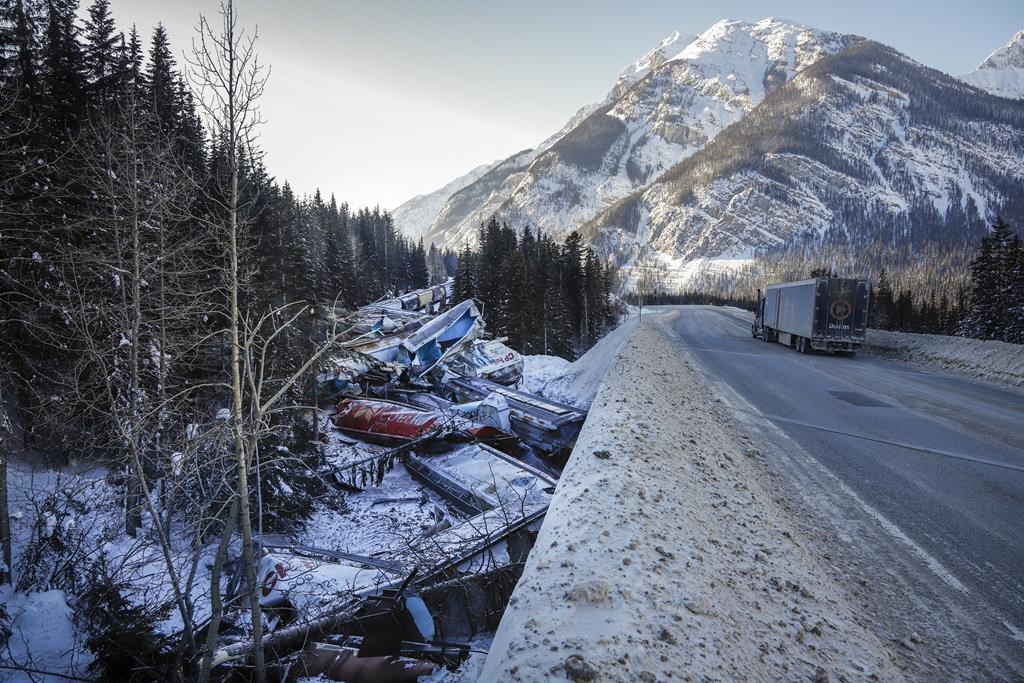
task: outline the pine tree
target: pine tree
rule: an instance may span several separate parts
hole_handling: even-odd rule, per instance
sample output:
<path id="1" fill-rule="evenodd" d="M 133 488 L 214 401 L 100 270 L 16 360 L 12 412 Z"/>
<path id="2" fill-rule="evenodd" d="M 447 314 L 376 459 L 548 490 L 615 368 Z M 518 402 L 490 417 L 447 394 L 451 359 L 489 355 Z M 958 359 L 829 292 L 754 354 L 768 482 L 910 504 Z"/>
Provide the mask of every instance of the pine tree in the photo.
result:
<path id="1" fill-rule="evenodd" d="M 171 50 L 167 33 L 162 23 L 158 23 L 154 30 L 150 45 L 149 62 L 145 75 L 145 84 L 150 105 L 157 118 L 161 130 L 170 135 L 176 130 L 178 122 L 178 110 L 175 65 Z"/>
<path id="2" fill-rule="evenodd" d="M 1000 216 L 993 224 L 991 233 L 982 239 L 977 256 L 971 263 L 971 288 L 969 308 L 959 327 L 959 333 L 965 336 L 987 339 L 1004 339 L 1011 320 L 1011 312 L 1016 304 L 1014 300 L 1016 264 L 1019 247 L 1019 239 L 1008 224 Z"/>
<path id="3" fill-rule="evenodd" d="M 477 296 L 476 279 L 476 255 L 467 243 L 459 254 L 454 283 L 454 298 L 459 301 L 473 298 Z"/>
<path id="4" fill-rule="evenodd" d="M 1024 344 L 1024 244 L 1015 236 L 1007 259 L 1009 266 L 1007 293 L 1005 298 L 1007 306 L 1007 317 L 1008 321 L 1004 334 L 1004 341 L 1017 344 Z"/>
<path id="5" fill-rule="evenodd" d="M 426 287 L 430 281 L 426 253 L 421 236 L 417 247 L 410 253 L 410 276 L 413 287 L 418 288 Z"/>
<path id="6" fill-rule="evenodd" d="M 123 36 L 116 33 L 115 23 L 110 13 L 108 0 L 95 0 L 89 8 L 85 28 L 84 63 L 89 82 L 88 87 L 92 98 L 102 105 L 107 103 L 114 94 L 121 72 L 118 48 L 123 42 Z"/>
<path id="7" fill-rule="evenodd" d="M 892 319 L 894 300 L 892 288 L 889 282 L 888 275 L 884 266 L 880 271 L 876 287 L 873 292 L 874 296 L 869 309 L 872 319 L 872 326 L 881 329 L 892 329 Z"/>
<path id="8" fill-rule="evenodd" d="M 585 307 L 586 299 L 585 294 L 584 251 L 582 235 L 574 230 L 567 236 L 562 248 L 561 259 L 561 270 L 562 286 L 566 300 L 568 317 L 574 337 L 578 340 L 582 340 L 585 336 Z"/>
<path id="9" fill-rule="evenodd" d="M 44 132 L 52 142 L 54 151 L 65 149 L 71 142 L 84 118 L 85 98 L 85 83 L 83 57 L 78 40 L 78 30 L 75 24 L 77 0 L 49 0 L 47 7 L 47 26 L 43 54 L 43 113 L 45 117 Z"/>

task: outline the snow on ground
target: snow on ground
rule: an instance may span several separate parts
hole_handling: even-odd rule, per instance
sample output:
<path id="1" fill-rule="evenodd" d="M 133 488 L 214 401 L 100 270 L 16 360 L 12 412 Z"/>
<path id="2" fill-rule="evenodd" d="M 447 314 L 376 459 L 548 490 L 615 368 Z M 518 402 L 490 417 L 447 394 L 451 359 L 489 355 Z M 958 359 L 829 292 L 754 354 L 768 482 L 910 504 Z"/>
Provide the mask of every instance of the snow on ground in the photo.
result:
<path id="1" fill-rule="evenodd" d="M 586 409 L 590 406 L 606 373 L 624 341 L 636 327 L 637 318 L 629 317 L 618 327 L 611 331 L 575 362 L 570 363 L 558 357 L 538 355 L 534 356 L 524 356 L 524 387 L 526 391 L 539 394 L 549 399 Z"/>
<path id="2" fill-rule="evenodd" d="M 562 477 L 542 530 L 498 631 L 480 680 L 525 681 L 555 680 L 650 681 L 678 678 L 705 680 L 897 680 L 901 678 L 878 639 L 858 624 L 857 616 L 824 567 L 771 494 L 752 460 L 760 455 L 735 427 L 683 350 L 674 343 L 656 314 L 639 325 L 629 325 L 591 408 L 590 415 Z"/>
<path id="3" fill-rule="evenodd" d="M 870 329 L 864 350 L 881 356 L 981 380 L 1018 387 L 1024 386 L 1024 346 L 997 341 L 972 339 L 939 335 L 905 333 Z"/>
<path id="4" fill-rule="evenodd" d="M 5 651 L 4 664 L 15 663 L 37 670 L 45 670 L 57 672 L 82 672 L 91 660 L 91 655 L 83 646 L 72 622 L 73 609 L 63 591 L 51 590 L 43 592 L 23 593 L 15 592 L 8 586 L 0 586 L 0 600 L 11 618 L 10 626 L 12 633 Z M 29 681 L 58 680 L 60 678 L 7 670 L 0 672 L 0 681 Z"/>
<path id="5" fill-rule="evenodd" d="M 147 532 L 134 539 L 123 533 L 124 517 L 123 496 L 108 479 L 109 471 L 103 467 L 67 467 L 60 469 L 43 469 L 12 461 L 7 472 L 15 578 L 16 585 L 23 570 L 35 571 L 41 584 L 86 583 L 92 562 L 104 554 L 130 587 L 126 592 L 127 599 L 150 604 L 170 600 L 172 591 L 162 554 Z M 59 681 L 64 676 L 82 676 L 93 656 L 84 646 L 82 633 L 75 628 L 76 598 L 67 590 L 20 592 L 4 588 L 0 598 L 12 618 L 10 648 L 0 649 L 0 664 L 7 666 L 24 665 L 54 673 L 50 675 L 15 673 L 9 680 L 0 675 L 0 680 L 27 681 Z M 210 565 L 215 543 L 210 541 L 202 550 L 190 590 L 197 621 L 207 618 L 209 606 Z M 57 563 L 52 553 L 44 555 L 42 561 L 33 567 L 23 567 L 21 560 L 30 541 L 48 537 L 59 546 L 76 551 L 72 577 L 62 572 L 66 555 Z M 173 560 L 180 576 L 188 575 L 193 555 L 193 541 L 177 524 L 171 539 Z M 157 628 L 163 633 L 178 633 L 183 625 L 179 612 L 174 608 Z M 144 527 L 150 527 L 148 516 L 143 515 Z"/>

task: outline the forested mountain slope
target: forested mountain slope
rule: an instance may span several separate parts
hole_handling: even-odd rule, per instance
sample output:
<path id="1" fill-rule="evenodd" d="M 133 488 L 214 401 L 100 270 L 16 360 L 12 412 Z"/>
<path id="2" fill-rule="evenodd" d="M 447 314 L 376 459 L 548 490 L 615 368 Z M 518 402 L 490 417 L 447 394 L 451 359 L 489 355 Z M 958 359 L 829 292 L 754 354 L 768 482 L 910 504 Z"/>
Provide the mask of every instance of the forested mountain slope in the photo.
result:
<path id="1" fill-rule="evenodd" d="M 646 188 L 637 191 L 586 225 L 584 232 L 603 255 L 625 254 L 633 241 L 649 242 L 662 261 L 676 265 L 701 257 L 743 257 L 758 250 L 804 239 L 859 244 L 880 241 L 896 244 L 975 241 L 986 232 L 986 220 L 1000 212 L 1013 224 L 1024 218 L 1020 187 L 1024 154 L 1024 103 L 991 96 L 874 42 L 863 42 L 819 61 L 767 97 L 756 110 Z"/>

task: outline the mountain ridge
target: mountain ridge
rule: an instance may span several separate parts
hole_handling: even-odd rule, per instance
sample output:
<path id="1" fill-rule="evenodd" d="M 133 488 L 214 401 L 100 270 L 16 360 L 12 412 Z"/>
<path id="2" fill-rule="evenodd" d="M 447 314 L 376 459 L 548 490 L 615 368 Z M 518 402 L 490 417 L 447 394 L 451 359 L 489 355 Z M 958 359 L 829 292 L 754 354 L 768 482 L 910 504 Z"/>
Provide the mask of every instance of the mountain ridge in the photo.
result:
<path id="1" fill-rule="evenodd" d="M 962 75 L 960 79 L 994 95 L 1015 99 L 1024 98 L 1024 30 L 1017 32 L 1006 45 L 996 50 L 983 61 L 975 71 Z"/>
<path id="2" fill-rule="evenodd" d="M 977 236 L 997 211 L 1017 211 L 1010 185 L 1020 180 L 1024 120 L 1017 118 L 1017 105 L 912 60 L 892 48 L 858 36 L 822 31 L 771 17 L 757 22 L 721 20 L 693 40 L 675 32 L 623 71 L 603 102 L 585 106 L 548 144 L 510 157 L 450 197 L 426 232 L 449 247 L 475 241 L 476 227 L 494 215 L 517 226 L 528 224 L 558 237 L 578 228 L 600 254 L 631 270 L 639 258 L 663 265 L 681 283 L 692 274 L 694 263 L 749 259 L 756 251 L 807 238 L 832 239 L 845 231 L 851 243 L 887 234 L 890 239 L 919 239 L 926 234 L 955 241 Z M 990 70 L 1015 64 L 1017 46 L 1024 60 L 1024 34 L 1018 34 L 1005 51 L 997 50 L 986 62 Z M 722 149 L 742 164 L 739 172 L 719 162 Z M 990 120 L 991 111 L 1010 111 L 1012 122 Z M 884 230 L 871 225 L 869 215 L 888 222 Z M 760 137 L 782 145 L 776 149 Z"/>

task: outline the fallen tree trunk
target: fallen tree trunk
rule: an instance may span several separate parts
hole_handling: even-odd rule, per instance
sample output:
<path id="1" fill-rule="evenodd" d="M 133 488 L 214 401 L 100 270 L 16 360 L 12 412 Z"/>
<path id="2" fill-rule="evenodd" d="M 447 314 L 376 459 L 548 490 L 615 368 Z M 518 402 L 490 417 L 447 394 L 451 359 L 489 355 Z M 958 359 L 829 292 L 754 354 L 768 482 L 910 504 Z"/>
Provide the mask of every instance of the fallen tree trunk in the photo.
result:
<path id="1" fill-rule="evenodd" d="M 307 643 L 319 640 L 325 636 L 342 629 L 346 623 L 350 622 L 362 604 L 362 600 L 356 600 L 335 611 L 310 621 L 290 625 L 262 638 L 262 646 L 266 661 L 302 650 Z M 248 661 L 254 654 L 254 644 L 252 640 L 246 640 L 214 651 L 212 663 L 214 667 L 238 660 Z"/>

